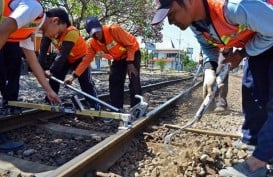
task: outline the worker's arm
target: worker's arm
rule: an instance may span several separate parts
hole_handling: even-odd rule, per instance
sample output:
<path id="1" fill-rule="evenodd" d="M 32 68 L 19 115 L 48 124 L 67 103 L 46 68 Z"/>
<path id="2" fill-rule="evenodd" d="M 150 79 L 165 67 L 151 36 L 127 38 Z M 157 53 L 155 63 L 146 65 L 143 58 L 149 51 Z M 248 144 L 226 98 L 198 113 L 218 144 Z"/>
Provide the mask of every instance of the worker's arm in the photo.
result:
<path id="1" fill-rule="evenodd" d="M 2 48 L 6 42 L 11 33 L 17 30 L 17 24 L 15 20 L 11 18 L 7 18 L 2 22 L 4 23 L 0 24 L 0 49 L 2 49 Z"/>
<path id="2" fill-rule="evenodd" d="M 45 75 L 42 68 L 41 67 L 36 56 L 35 52 L 32 50 L 27 49 L 23 48 L 23 51 L 25 55 L 27 61 L 33 73 L 36 77 L 38 81 L 42 86 L 45 89 L 47 96 L 51 102 L 52 103 L 60 103 L 61 101 L 55 92 L 53 91 L 48 82 L 46 79 Z"/>
<path id="3" fill-rule="evenodd" d="M 42 6 L 41 5 L 38 1 L 34 0 L 27 0 L 29 1 L 23 0 L 25 1 L 11 1 L 8 8 L 12 8 L 12 12 L 9 17 L 4 20 L 0 25 L 0 49 L 3 47 L 7 40 L 10 35 L 18 29 L 28 24 L 42 14 L 43 10 Z"/>
<path id="4" fill-rule="evenodd" d="M 88 43 L 88 50 L 87 48 L 86 54 L 82 61 L 77 67 L 74 72 L 73 71 L 74 76 L 78 77 L 85 71 L 87 67 L 89 67 L 95 56 L 97 52 L 92 46 L 92 38 Z"/>

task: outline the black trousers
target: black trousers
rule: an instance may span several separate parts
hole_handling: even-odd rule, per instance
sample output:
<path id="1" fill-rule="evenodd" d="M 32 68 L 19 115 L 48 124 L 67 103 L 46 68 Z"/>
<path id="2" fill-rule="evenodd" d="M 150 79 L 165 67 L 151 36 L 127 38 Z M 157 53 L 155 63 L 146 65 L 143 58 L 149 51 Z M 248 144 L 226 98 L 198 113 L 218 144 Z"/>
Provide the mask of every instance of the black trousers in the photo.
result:
<path id="1" fill-rule="evenodd" d="M 21 58 L 23 55 L 22 50 L 20 47 L 18 42 L 7 42 L 0 51 L 0 89 L 2 96 L 2 103 L 3 107 L 7 106 L 8 101 L 17 101 L 18 97 L 19 89 L 19 84 L 21 69 L 22 60 Z"/>
<path id="2" fill-rule="evenodd" d="M 123 60 L 117 61 L 113 61 L 111 66 L 110 69 L 109 83 L 110 97 L 110 101 L 112 105 L 118 108 L 123 108 L 124 100 L 124 87 L 127 71 L 127 63 L 125 59 Z M 134 56 L 135 58 L 134 63 L 133 63 L 136 68 L 138 71 L 138 75 L 130 77 L 129 80 L 130 100 L 130 105 L 131 107 L 137 104 L 140 100 L 135 98 L 135 94 L 141 95 L 140 73 L 141 54 L 140 51 L 136 51 Z"/>
<path id="3" fill-rule="evenodd" d="M 252 56 L 247 60 L 245 62 L 243 75 L 242 82 L 242 103 L 244 118 L 245 118 L 242 127 L 242 132 L 243 134 L 242 141 L 248 144 L 256 145 L 253 156 L 263 161 L 267 162 L 273 159 L 273 93 L 273 47 L 266 51 L 256 56 Z"/>
<path id="4" fill-rule="evenodd" d="M 96 90 L 94 81 L 92 80 L 91 71 L 91 67 L 89 66 L 82 74 L 78 79 L 82 91 L 97 98 L 97 92 Z M 65 63 L 61 70 L 59 70 L 56 72 L 52 73 L 54 77 L 55 77 L 61 80 L 64 80 L 66 75 L 70 69 L 74 69 L 73 70 L 78 66 L 81 61 L 81 59 L 79 59 L 78 62 L 76 62 L 72 64 L 68 62 Z M 57 93 L 58 93 L 60 86 L 60 84 L 55 81 L 51 80 L 49 80 L 49 83 L 53 90 Z M 89 103 L 91 107 L 95 108 L 97 111 L 99 108 L 99 104 L 91 99 L 90 98 L 86 98 L 86 99 Z"/>

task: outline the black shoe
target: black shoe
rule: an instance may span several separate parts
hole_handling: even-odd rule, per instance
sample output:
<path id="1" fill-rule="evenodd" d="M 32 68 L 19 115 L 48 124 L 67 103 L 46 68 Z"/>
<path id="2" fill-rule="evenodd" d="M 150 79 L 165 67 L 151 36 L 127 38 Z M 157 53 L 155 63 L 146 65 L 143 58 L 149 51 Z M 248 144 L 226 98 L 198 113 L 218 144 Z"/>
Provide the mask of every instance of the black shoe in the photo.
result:
<path id="1" fill-rule="evenodd" d="M 0 134 L 0 152 L 5 152 L 14 151 L 18 150 L 22 148 L 24 144 L 22 141 L 14 141 L 10 139 L 5 135 L 1 133 Z"/>
<path id="2" fill-rule="evenodd" d="M 20 115 L 22 113 L 22 109 L 19 107 L 7 106 L 3 108 L 0 108 L 0 115 L 6 116 L 11 115 Z"/>

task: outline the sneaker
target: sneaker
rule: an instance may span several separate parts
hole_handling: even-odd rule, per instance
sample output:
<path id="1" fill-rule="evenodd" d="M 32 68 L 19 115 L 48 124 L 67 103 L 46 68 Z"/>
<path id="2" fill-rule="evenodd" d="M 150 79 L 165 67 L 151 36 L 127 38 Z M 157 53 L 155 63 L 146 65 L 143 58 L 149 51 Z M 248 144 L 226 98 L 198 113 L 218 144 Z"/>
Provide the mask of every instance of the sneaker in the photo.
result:
<path id="1" fill-rule="evenodd" d="M 8 115 L 7 112 L 8 111 L 4 108 L 0 108 L 0 114 L 1 116 L 5 116 Z"/>
<path id="2" fill-rule="evenodd" d="M 214 111 L 217 112 L 221 112 L 226 110 L 227 108 L 227 103 L 225 99 L 223 98 L 217 98 L 216 97 L 215 102 L 216 107 Z"/>
<path id="3" fill-rule="evenodd" d="M 5 152 L 16 151 L 22 148 L 24 144 L 22 141 L 16 141 L 10 140 L 8 141 L 7 141 L 3 143 L 0 144 L 0 152 Z"/>
<path id="4" fill-rule="evenodd" d="M 267 164 L 267 177 L 273 177 L 273 166 L 271 164 Z"/>
<path id="5" fill-rule="evenodd" d="M 13 115 L 18 115 L 22 114 L 22 109 L 18 107 L 8 106 L 4 108 L 0 108 L 0 115 L 4 116 Z"/>
<path id="6" fill-rule="evenodd" d="M 239 139 L 233 143 L 233 146 L 238 149 L 252 151 L 254 151 L 255 147 L 254 145 L 249 145 L 245 143 L 244 143 Z"/>
<path id="7" fill-rule="evenodd" d="M 244 162 L 240 163 L 237 164 L 232 167 L 228 167 L 219 171 L 219 173 L 220 177 L 266 177 L 267 171 L 266 167 L 262 167 L 257 169 L 258 170 L 252 171 L 250 170 L 248 165 L 245 160 Z"/>
<path id="8" fill-rule="evenodd" d="M 19 107 L 17 107 L 9 106 L 7 109 L 8 114 L 11 115 L 18 115 L 22 114 L 22 109 Z"/>
<path id="9" fill-rule="evenodd" d="M 214 112 L 222 112 L 226 110 L 228 108 L 221 106 L 217 106 L 214 110 Z"/>
<path id="10" fill-rule="evenodd" d="M 24 144 L 22 141 L 17 141 L 11 140 L 6 136 L 1 133 L 0 134 L 0 152 L 4 152 L 15 151 L 22 148 Z"/>

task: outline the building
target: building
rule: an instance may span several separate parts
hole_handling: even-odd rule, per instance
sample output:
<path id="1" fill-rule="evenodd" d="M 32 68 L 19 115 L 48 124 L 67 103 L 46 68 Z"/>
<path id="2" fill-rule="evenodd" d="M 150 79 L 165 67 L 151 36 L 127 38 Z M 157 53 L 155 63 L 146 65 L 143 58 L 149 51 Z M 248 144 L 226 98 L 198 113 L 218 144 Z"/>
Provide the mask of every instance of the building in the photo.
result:
<path id="1" fill-rule="evenodd" d="M 153 61 L 162 60 L 166 60 L 167 64 L 166 63 L 165 69 L 171 69 L 179 71 L 182 71 L 183 69 L 182 56 L 183 50 L 176 48 L 175 47 L 172 42 L 171 40 L 169 41 L 165 41 L 162 43 L 156 43 L 156 48 L 155 48 Z"/>

